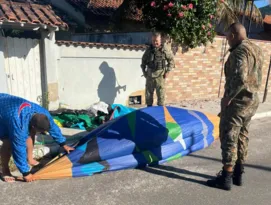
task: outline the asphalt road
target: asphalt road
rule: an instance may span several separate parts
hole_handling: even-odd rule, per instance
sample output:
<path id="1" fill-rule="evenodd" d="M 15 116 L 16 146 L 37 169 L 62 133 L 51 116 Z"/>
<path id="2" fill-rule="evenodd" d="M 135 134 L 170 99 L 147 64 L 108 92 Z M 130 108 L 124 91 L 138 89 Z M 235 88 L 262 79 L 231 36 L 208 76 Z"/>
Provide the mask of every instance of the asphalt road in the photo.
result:
<path id="1" fill-rule="evenodd" d="M 218 142 L 213 144 L 211 147 L 179 160 L 164 165 L 157 168 L 148 168 L 144 170 L 128 170 L 97 175 L 90 177 L 73 179 L 48 181 L 39 181 L 29 184 L 20 182 L 12 184 L 0 183 L 0 193 L 1 205 L 25 204 L 30 205 L 34 204 L 36 205 L 53 204 L 57 205 L 64 204 L 71 204 L 112 205 L 199 205 L 212 205 L 216 204 L 223 205 L 237 204 L 244 205 L 266 205 L 270 204 L 271 194 L 271 118 L 266 118 L 261 120 L 253 121 L 251 128 L 249 158 L 246 168 L 245 183 L 245 187 L 235 187 L 230 192 L 207 187 L 205 184 L 206 180 L 215 176 L 222 166 L 220 162 L 220 146 Z"/>

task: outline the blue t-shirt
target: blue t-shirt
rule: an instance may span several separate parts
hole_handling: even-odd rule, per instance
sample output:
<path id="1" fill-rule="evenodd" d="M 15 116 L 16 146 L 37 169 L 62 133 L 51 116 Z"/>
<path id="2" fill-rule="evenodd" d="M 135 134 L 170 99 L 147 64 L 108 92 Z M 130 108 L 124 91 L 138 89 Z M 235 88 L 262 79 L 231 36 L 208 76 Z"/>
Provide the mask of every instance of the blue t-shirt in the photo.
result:
<path id="1" fill-rule="evenodd" d="M 66 141 L 66 139 L 61 133 L 61 131 L 58 126 L 54 123 L 53 119 L 50 114 L 46 109 L 42 107 L 37 104 L 30 102 L 22 98 L 14 96 L 7 94 L 0 93 L 0 124 L 3 133 L 4 133 L 8 136 L 0 136 L 0 137 L 7 137 L 11 141 L 12 149 L 12 153 L 15 164 L 21 173 L 29 172 L 30 168 L 27 161 L 27 150 L 26 141 L 29 136 L 29 123 L 32 117 L 36 113 L 43 114 L 47 116 L 50 122 L 51 128 L 49 132 L 56 142 L 60 144 Z"/>

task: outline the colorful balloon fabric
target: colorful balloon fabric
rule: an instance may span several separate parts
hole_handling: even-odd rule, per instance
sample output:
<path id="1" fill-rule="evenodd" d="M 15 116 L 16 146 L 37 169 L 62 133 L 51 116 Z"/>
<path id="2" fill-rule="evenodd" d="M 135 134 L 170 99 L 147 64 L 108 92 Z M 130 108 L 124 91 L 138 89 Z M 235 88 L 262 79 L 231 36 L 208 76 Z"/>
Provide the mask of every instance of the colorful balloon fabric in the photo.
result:
<path id="1" fill-rule="evenodd" d="M 57 179 L 62 178 L 90 176 L 97 173 L 142 167 L 149 165 L 153 165 L 165 163 L 180 158 L 189 154 L 206 148 L 211 145 L 218 136 L 219 117 L 201 112 L 173 107 L 164 107 L 158 106 L 156 107 L 151 107 L 135 110 L 126 115 L 111 120 L 94 130 L 88 135 L 80 140 L 74 151 L 55 160 L 34 174 L 35 179 Z"/>

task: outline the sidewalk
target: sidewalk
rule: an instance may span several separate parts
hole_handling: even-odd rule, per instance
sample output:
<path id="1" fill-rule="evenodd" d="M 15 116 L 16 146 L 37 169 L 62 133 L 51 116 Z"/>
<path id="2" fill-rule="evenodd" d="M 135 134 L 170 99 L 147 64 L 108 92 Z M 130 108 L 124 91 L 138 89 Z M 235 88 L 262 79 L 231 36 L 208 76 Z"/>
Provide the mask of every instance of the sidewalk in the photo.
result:
<path id="1" fill-rule="evenodd" d="M 197 110 L 202 112 L 206 112 L 217 115 L 220 111 L 220 99 L 216 98 L 218 99 L 202 100 L 198 100 L 182 101 L 179 103 L 174 104 L 170 104 L 170 106 L 174 106 L 181 107 L 186 109 L 190 109 Z M 254 115 L 253 120 L 271 116 L 271 94 L 270 92 L 267 96 L 266 102 L 262 104 L 263 96 L 264 95 L 260 95 L 260 105 L 255 116 Z"/>
<path id="2" fill-rule="evenodd" d="M 266 103 L 262 103 L 262 101 L 263 97 L 261 95 L 261 103 L 259 107 L 258 112 L 256 114 L 253 119 L 255 119 L 253 120 L 262 118 L 269 117 L 271 116 L 271 93 L 269 93 L 265 102 Z"/>

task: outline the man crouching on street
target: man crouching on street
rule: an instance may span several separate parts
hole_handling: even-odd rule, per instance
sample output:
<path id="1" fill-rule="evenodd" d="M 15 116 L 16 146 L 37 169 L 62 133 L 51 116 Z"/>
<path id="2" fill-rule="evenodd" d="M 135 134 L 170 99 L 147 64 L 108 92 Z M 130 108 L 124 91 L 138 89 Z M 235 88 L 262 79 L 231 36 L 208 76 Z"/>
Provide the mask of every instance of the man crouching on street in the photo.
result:
<path id="1" fill-rule="evenodd" d="M 258 93 L 261 86 L 262 79 L 263 53 L 261 49 L 250 41 L 247 38 L 246 30 L 242 24 L 238 23 L 235 23 L 231 25 L 227 34 L 227 39 L 230 46 L 230 55 L 225 65 L 225 69 L 224 69 L 226 80 L 224 96 L 221 102 L 220 129 L 220 138 L 221 144 L 223 169 L 216 179 L 207 181 L 207 185 L 227 190 L 231 190 L 232 183 L 238 186 L 243 185 L 242 176 L 244 172 L 244 164 L 247 157 L 249 139 L 248 134 L 249 125 L 259 106 L 259 100 Z"/>
<path id="2" fill-rule="evenodd" d="M 0 93 L 0 139 L 3 143 L 0 153 L 2 169 L 2 179 L 6 182 L 14 182 L 15 178 L 11 174 L 9 167 L 9 162 L 12 154 L 16 166 L 23 176 L 25 181 L 30 182 L 34 181 L 33 175 L 31 174 L 29 165 L 34 166 L 39 163 L 33 159 L 33 150 L 35 135 L 42 132 L 49 132 L 50 134 L 58 144 L 64 148 L 68 153 L 75 149 L 66 145 L 65 144 L 66 138 L 62 136 L 61 132 L 55 123 L 47 110 L 36 104 L 21 98 L 7 94 Z"/>

